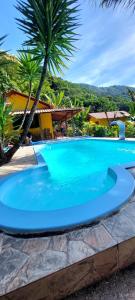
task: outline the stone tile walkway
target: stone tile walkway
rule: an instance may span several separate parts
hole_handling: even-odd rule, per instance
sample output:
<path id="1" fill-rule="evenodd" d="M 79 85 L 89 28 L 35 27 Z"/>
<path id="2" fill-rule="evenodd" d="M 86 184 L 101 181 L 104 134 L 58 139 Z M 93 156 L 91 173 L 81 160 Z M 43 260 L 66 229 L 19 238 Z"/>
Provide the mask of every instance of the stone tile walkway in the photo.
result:
<path id="1" fill-rule="evenodd" d="M 3 300 L 31 300 L 52 300 L 61 299 L 65 296 L 91 284 L 101 280 L 119 270 L 135 262 L 135 225 L 132 205 L 135 206 L 135 197 L 132 197 L 128 204 L 123 207 L 120 212 L 101 221 L 99 224 L 83 228 L 59 235 L 42 237 L 31 238 L 15 237 L 0 233 L 0 299 Z M 80 298 L 80 293 L 76 295 Z M 86 299 L 88 299 L 86 293 Z"/>
<path id="2" fill-rule="evenodd" d="M 23 170 L 23 169 L 31 166 L 37 164 L 36 158 L 34 154 L 34 150 L 32 146 L 28 146 L 30 147 L 20 147 L 19 149 L 14 156 L 10 163 L 7 164 L 1 167 L 0 168 L 0 178 L 4 176 L 8 175 L 17 171 L 19 171 Z"/>
<path id="3" fill-rule="evenodd" d="M 132 264 L 131 266 L 123 270 L 116 273 L 108 279 L 104 280 L 93 286 L 90 286 L 79 291 L 72 295 L 68 297 L 64 298 L 64 300 L 135 300 L 135 264 Z M 135 178 L 135 169 L 132 169 L 131 172 L 134 176 Z"/>
<path id="4" fill-rule="evenodd" d="M 65 233 L 52 236 L 36 237 L 27 238 L 10 236 L 4 233 L 0 232 L 0 300 L 31 300 L 52 300 L 61 299 L 70 294 L 82 288 L 94 283 L 135 262 L 135 195 L 118 213 L 103 220 L 96 225 L 84 227 Z M 27 147 L 19 150 L 15 157 L 10 164 L 1 169 L 1 174 L 6 175 L 15 171 L 23 169 L 28 166 L 36 164 L 33 148 Z M 77 300 L 90 299 L 84 293 L 84 297 Z M 92 300 L 100 299 L 105 300 L 105 298 L 93 298 Z M 135 175 L 135 170 L 133 169 L 131 174 Z M 68 299 L 74 299 L 75 295 Z M 118 298 L 122 300 L 127 298 Z M 77 297 L 81 297 L 78 293 Z"/>

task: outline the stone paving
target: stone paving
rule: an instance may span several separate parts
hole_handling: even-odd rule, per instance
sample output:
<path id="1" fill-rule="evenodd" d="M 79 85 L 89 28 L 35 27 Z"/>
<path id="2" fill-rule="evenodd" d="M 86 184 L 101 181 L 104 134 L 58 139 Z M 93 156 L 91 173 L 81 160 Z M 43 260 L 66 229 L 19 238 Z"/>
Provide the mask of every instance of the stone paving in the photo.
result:
<path id="1" fill-rule="evenodd" d="M 96 282 L 111 274 L 119 269 L 127 266 L 135 261 L 135 226 L 133 210 L 135 206 L 135 196 L 129 202 L 120 212 L 115 215 L 103 220 L 98 224 L 85 228 L 83 228 L 59 235 L 36 238 L 23 238 L 9 236 L 3 233 L 0 234 L 0 264 L 1 268 L 0 277 L 0 291 L 1 299 L 12 299 L 17 300 L 26 299 L 60 299 L 69 294 L 88 285 Z"/>
<path id="2" fill-rule="evenodd" d="M 18 151 L 15 154 L 13 158 L 10 163 L 7 164 L 1 167 L 0 168 L 0 178 L 7 175 L 23 170 L 25 168 L 30 167 L 37 164 L 36 158 L 34 154 L 34 150 L 32 146 L 27 147 L 27 146 L 23 147 L 20 147 Z"/>
<path id="3" fill-rule="evenodd" d="M 96 282 L 135 262 L 135 224 L 134 220 L 135 214 L 135 195 L 131 200 L 116 214 L 100 221 L 97 225 L 84 227 L 65 233 L 52 236 L 36 237 L 27 238 L 10 236 L 4 233 L 0 232 L 0 300 L 6 300 L 12 299 L 15 300 L 50 300 L 61 299 L 70 294 L 80 289 Z M 135 177 L 135 169 L 130 170 Z M 32 165 L 37 162 L 32 158 Z M 29 164 L 25 162 L 25 167 Z M 21 162 L 18 167 L 21 168 Z"/>

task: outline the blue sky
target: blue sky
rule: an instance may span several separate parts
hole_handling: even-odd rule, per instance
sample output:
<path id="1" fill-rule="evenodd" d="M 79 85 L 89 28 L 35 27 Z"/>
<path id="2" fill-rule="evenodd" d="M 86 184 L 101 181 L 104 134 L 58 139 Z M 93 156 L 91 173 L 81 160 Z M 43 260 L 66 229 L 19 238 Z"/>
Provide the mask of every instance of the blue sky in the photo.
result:
<path id="1" fill-rule="evenodd" d="M 88 83 L 93 85 L 106 86 L 118 84 L 135 86 L 135 14 L 123 8 L 120 8 L 116 10 L 110 9 L 103 9 L 90 3 L 94 1 L 86 0 L 80 0 L 81 6 L 80 18 L 82 24 L 78 31 L 80 34 L 80 38 L 76 45 L 78 49 L 69 65 L 69 69 L 64 71 L 63 78 L 75 82 Z M 22 32 L 18 29 L 14 18 L 19 15 L 14 6 L 17 0 L 5 0 L 1 2 L 0 19 L 0 37 L 4 34 L 8 34 L 8 37 L 5 46 L 11 53 L 16 53 L 16 51 L 21 45 L 25 38 Z"/>

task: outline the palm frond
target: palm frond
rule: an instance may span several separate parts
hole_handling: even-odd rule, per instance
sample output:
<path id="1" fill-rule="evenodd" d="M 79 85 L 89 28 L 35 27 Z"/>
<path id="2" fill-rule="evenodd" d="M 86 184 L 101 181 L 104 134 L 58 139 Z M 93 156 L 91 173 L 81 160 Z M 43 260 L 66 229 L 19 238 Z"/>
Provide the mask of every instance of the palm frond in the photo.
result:
<path id="1" fill-rule="evenodd" d="M 3 35 L 5 36 L 0 37 L 0 49 L 4 43 L 7 36 L 8 35 Z M 4 51 L 0 51 L 0 53 L 7 53 Z"/>
<path id="2" fill-rule="evenodd" d="M 23 77 L 24 82 L 27 81 L 31 81 L 32 83 L 35 79 L 39 79 L 41 71 L 41 59 L 35 59 L 35 57 L 28 49 L 26 50 L 19 50 L 18 53 L 18 61 L 19 63 L 18 74 L 22 79 Z"/>
<path id="3" fill-rule="evenodd" d="M 46 0 L 48 1 L 40 0 L 27 0 L 26 2 L 22 0 L 18 0 L 16 6 L 19 11 L 23 16 L 22 18 L 16 18 L 19 27 L 28 37 L 24 44 L 31 47 L 31 51 L 35 51 L 35 49 L 38 49 L 38 55 L 43 59 L 46 55 L 48 59 L 48 66 L 49 70 L 54 73 L 55 71 L 60 72 L 72 55 L 75 49 L 74 41 L 78 38 L 75 32 L 78 25 L 78 18 L 77 16 L 79 8 L 78 4 L 78 0 Z"/>
<path id="4" fill-rule="evenodd" d="M 7 61 L 6 56 L 7 52 L 3 50 L 0 49 L 0 69 L 1 68 L 8 64 L 10 62 Z M 5 36 L 0 37 L 0 48 L 2 47 L 4 43 L 7 36 L 8 35 L 3 35 Z"/>
<path id="5" fill-rule="evenodd" d="M 101 0 L 101 6 L 104 7 L 108 7 L 106 8 L 113 6 L 111 7 L 115 7 L 114 8 L 120 5 L 124 7 L 133 9 L 134 12 L 135 8 L 135 1 L 133 0 Z"/>

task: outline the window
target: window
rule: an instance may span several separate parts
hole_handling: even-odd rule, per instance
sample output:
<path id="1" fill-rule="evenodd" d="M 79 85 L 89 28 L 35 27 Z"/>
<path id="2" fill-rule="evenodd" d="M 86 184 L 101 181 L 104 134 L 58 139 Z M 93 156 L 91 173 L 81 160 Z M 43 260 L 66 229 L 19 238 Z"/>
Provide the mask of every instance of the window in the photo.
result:
<path id="1" fill-rule="evenodd" d="M 13 124 L 14 129 L 18 129 L 18 128 L 21 124 L 22 123 L 23 115 L 18 115 L 20 116 L 16 116 L 14 121 Z M 38 128 L 39 126 L 39 119 L 38 114 L 35 114 L 34 117 L 31 127 L 32 128 Z M 28 120 L 29 115 L 27 115 L 24 123 L 23 128 L 24 130 L 24 127 Z"/>
<path id="2" fill-rule="evenodd" d="M 38 128 L 39 126 L 39 119 L 38 114 L 35 114 L 34 117 L 33 121 L 31 125 L 31 128 Z M 27 115 L 25 120 L 23 128 L 24 128 L 24 127 L 27 122 L 29 116 Z"/>

